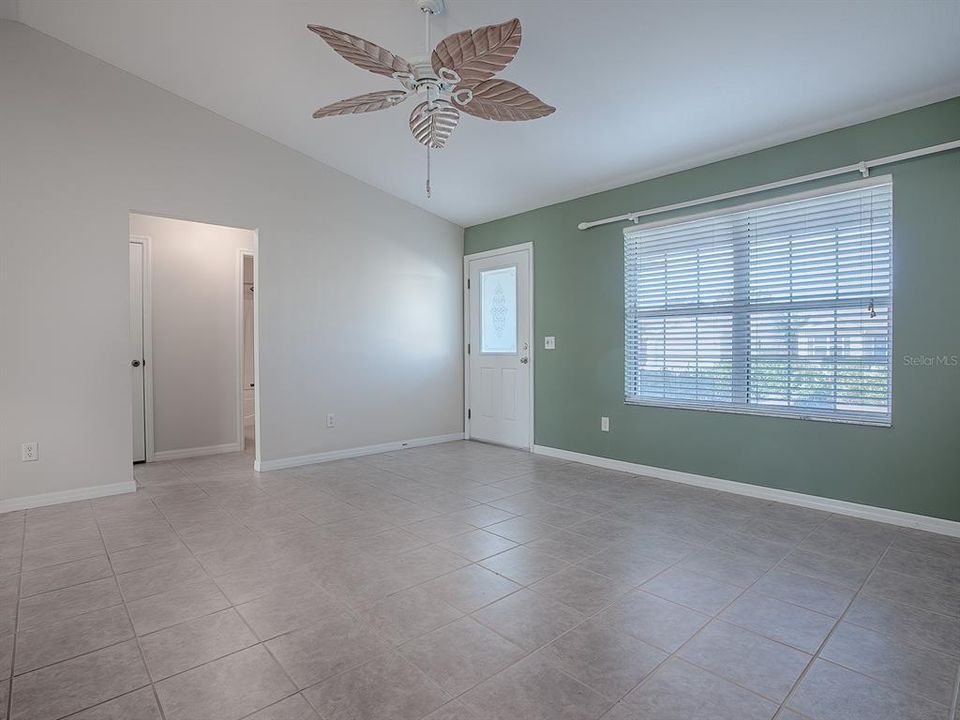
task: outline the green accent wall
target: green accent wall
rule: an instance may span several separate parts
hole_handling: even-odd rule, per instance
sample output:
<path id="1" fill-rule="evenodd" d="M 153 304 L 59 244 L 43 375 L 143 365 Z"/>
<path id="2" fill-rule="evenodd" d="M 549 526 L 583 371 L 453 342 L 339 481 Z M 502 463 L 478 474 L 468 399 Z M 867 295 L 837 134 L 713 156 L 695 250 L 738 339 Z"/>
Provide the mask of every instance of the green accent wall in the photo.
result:
<path id="1" fill-rule="evenodd" d="M 538 445 L 960 521 L 960 365 L 921 359 L 960 356 L 960 150 L 875 169 L 873 175 L 891 174 L 894 179 L 894 294 L 893 426 L 888 428 L 623 404 L 623 223 L 579 231 L 576 223 L 702 197 L 960 139 L 960 97 L 738 157 L 467 228 L 465 232 L 465 254 L 531 241 L 534 245 L 535 347 L 535 441 Z M 689 213 L 858 179 L 859 173 L 695 209 Z M 556 335 L 557 350 L 544 351 L 543 336 Z M 610 433 L 600 432 L 600 416 L 610 416 Z"/>

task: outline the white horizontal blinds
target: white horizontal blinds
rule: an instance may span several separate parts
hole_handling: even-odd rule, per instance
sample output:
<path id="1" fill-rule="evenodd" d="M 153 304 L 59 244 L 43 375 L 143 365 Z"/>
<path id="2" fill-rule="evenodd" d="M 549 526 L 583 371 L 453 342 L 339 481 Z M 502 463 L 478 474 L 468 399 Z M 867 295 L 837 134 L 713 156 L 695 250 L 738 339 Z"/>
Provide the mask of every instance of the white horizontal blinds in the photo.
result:
<path id="1" fill-rule="evenodd" d="M 892 186 L 887 183 L 723 213 L 700 219 L 625 231 L 625 393 L 627 402 L 730 409 L 888 424 L 890 416 Z"/>

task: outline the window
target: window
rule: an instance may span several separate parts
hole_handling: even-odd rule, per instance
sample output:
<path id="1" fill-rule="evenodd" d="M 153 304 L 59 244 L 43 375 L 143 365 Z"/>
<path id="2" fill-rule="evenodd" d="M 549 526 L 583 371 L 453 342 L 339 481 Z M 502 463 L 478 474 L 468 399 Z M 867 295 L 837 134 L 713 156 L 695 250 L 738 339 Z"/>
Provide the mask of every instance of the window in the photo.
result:
<path id="1" fill-rule="evenodd" d="M 743 206 L 698 218 L 625 229 L 625 402 L 632 403 L 793 416 L 818 419 L 890 425 L 892 356 L 891 237 L 892 187 L 888 178 L 857 183 L 792 200 Z"/>
<path id="2" fill-rule="evenodd" d="M 502 353 L 511 354 L 517 352 L 517 266 L 508 267 L 480 272 L 481 353 Z"/>

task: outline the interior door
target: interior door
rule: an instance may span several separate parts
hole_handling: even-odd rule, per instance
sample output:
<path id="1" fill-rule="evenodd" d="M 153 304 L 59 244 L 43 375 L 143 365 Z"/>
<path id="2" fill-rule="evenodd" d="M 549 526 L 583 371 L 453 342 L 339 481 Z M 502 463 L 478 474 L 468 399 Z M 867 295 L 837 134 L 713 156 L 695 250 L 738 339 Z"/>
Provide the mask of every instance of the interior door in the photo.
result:
<path id="1" fill-rule="evenodd" d="M 144 247 L 142 243 L 129 242 L 130 281 L 130 353 L 132 392 L 132 462 L 142 462 L 146 461 L 145 422 L 145 387 L 143 321 L 143 293 Z"/>
<path id="2" fill-rule="evenodd" d="M 469 337 L 468 382 L 469 434 L 471 438 L 525 449 L 531 446 L 531 335 L 530 278 L 531 260 L 529 248 L 468 260 Z"/>

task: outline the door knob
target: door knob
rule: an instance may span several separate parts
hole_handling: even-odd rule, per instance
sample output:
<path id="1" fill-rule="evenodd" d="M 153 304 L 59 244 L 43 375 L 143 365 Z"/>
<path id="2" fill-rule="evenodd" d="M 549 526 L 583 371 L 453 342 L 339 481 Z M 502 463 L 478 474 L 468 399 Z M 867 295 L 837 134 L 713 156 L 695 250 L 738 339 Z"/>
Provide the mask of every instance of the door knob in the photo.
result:
<path id="1" fill-rule="evenodd" d="M 132 364 L 132 366 L 136 368 L 141 366 L 141 361 L 139 360 L 133 360 L 131 364 Z"/>
<path id="2" fill-rule="evenodd" d="M 528 357 L 521 357 L 520 359 L 520 363 L 525 364 L 529 363 L 528 362 Z"/>

